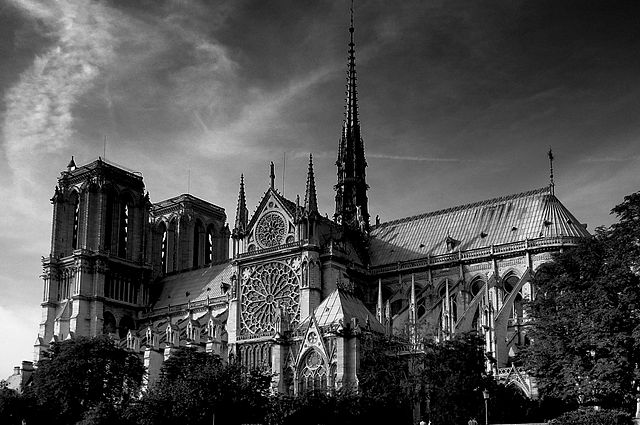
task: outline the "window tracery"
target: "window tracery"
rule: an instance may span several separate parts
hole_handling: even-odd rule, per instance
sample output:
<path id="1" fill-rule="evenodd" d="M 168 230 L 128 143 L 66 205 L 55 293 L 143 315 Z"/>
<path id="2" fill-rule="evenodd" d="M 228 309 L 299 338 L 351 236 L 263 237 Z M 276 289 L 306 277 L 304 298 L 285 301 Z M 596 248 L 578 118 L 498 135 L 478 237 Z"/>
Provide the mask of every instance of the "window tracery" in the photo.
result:
<path id="1" fill-rule="evenodd" d="M 288 316 L 292 325 L 298 324 L 300 318 L 299 305 L 299 276 L 300 262 L 298 258 L 285 261 L 276 261 L 245 268 L 243 272 L 243 281 L 241 287 L 241 314 L 243 330 L 251 334 L 261 334 L 275 331 L 275 322 L 280 308 L 284 309 Z"/>
<path id="2" fill-rule="evenodd" d="M 299 388 L 299 392 L 302 393 L 309 391 L 315 391 L 326 390 L 328 377 L 327 368 L 324 359 L 317 350 L 310 350 L 302 363 L 302 368 L 299 374 L 298 380 Z"/>
<path id="3" fill-rule="evenodd" d="M 257 242 L 264 248 L 269 248 L 282 244 L 286 233 L 287 233 L 287 226 L 283 217 L 279 213 L 273 212 L 268 212 L 261 217 L 256 226 L 256 234 Z"/>

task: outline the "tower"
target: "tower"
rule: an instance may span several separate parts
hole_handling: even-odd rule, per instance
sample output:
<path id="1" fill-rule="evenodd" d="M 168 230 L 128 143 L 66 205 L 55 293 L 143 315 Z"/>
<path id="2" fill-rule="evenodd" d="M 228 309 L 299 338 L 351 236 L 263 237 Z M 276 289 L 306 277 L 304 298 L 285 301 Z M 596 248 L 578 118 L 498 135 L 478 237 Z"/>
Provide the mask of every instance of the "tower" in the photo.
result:
<path id="1" fill-rule="evenodd" d="M 110 164 L 100 158 L 86 165 L 77 168 L 73 157 L 66 170 L 61 173 L 52 199 L 53 215 L 51 250 L 48 257 L 43 257 L 43 272 L 44 290 L 42 303 L 43 317 L 36 343 L 36 361 L 52 340 L 65 339 L 74 335 L 91 336 L 106 334 L 117 334 L 121 337 L 134 327 L 136 314 L 147 302 L 151 267 L 147 262 L 149 248 L 147 226 L 151 206 L 141 175 Z"/>
<path id="2" fill-rule="evenodd" d="M 353 11 L 352 5 L 349 31 L 350 37 L 348 56 L 347 84 L 345 114 L 341 136 L 338 147 L 337 166 L 337 183 L 334 188 L 336 192 L 335 199 L 336 203 L 334 217 L 335 221 L 350 229 L 363 231 L 365 233 L 369 231 L 369 218 L 366 176 L 366 163 L 364 151 L 364 144 L 361 134 L 358 112 L 357 95 L 357 80 L 355 66 L 355 53 Z"/>

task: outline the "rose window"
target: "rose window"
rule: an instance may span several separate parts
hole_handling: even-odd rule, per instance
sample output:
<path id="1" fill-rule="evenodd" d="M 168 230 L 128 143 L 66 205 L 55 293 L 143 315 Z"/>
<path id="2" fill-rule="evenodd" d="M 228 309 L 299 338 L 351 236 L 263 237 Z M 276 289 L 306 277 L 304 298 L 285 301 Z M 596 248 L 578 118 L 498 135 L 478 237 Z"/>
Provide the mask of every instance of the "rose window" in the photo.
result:
<path id="1" fill-rule="evenodd" d="M 269 212 L 261 217 L 256 226 L 256 237 L 259 244 L 264 248 L 273 247 L 282 244 L 286 233 L 287 227 L 284 219 L 280 214 L 273 212 Z"/>
<path id="2" fill-rule="evenodd" d="M 296 271 L 288 264 L 284 262 L 272 262 L 250 268 L 246 268 L 243 273 L 241 308 L 241 317 L 244 330 L 252 334 L 268 332 L 274 332 L 275 319 L 278 313 L 278 309 L 282 308 L 287 313 L 292 324 L 297 324 L 299 320 L 299 279 Z"/>

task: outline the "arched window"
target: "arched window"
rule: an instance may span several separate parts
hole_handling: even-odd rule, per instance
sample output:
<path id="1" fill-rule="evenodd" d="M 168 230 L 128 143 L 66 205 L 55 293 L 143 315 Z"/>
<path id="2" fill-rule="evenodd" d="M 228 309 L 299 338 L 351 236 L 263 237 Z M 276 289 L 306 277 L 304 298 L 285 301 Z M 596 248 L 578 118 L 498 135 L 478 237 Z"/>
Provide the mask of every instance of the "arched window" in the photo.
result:
<path id="1" fill-rule="evenodd" d="M 480 292 L 482 288 L 485 284 L 483 280 L 479 278 L 478 278 L 474 280 L 473 280 L 470 286 L 470 291 L 473 297 L 477 296 Z"/>
<path id="2" fill-rule="evenodd" d="M 130 217 L 132 204 L 130 196 L 122 196 L 120 203 L 119 220 L 118 231 L 119 229 L 118 238 L 118 255 L 123 258 L 127 258 L 127 255 L 130 250 L 129 244 L 130 232 Z"/>
<path id="3" fill-rule="evenodd" d="M 168 233 L 166 225 L 162 222 L 159 227 L 159 232 L 161 236 L 160 243 L 161 265 L 162 272 L 165 273 L 168 271 L 167 268 L 168 261 L 167 263 L 168 245 Z"/>
<path id="4" fill-rule="evenodd" d="M 514 289 L 518 283 L 519 282 L 519 278 L 517 276 L 513 275 L 509 275 L 508 277 L 504 279 L 503 283 L 504 293 L 504 298 L 505 300 Z"/>
<path id="5" fill-rule="evenodd" d="M 133 319 L 129 316 L 124 316 L 120 321 L 120 325 L 118 328 L 118 333 L 120 337 L 120 338 L 124 338 L 127 334 L 129 330 L 131 330 L 135 329 L 135 324 Z"/>
<path id="6" fill-rule="evenodd" d="M 205 264 L 211 264 L 214 260 L 214 233 L 215 229 L 214 229 L 213 225 L 208 225 L 205 236 Z"/>
<path id="7" fill-rule="evenodd" d="M 105 220 L 104 222 L 105 228 L 103 244 L 105 251 L 112 251 L 113 245 L 113 227 L 114 205 L 114 201 L 115 197 L 112 191 L 107 191 L 106 195 L 105 216 Z"/>
<path id="8" fill-rule="evenodd" d="M 74 193 L 72 200 L 73 212 L 73 225 L 72 246 L 73 251 L 78 248 L 79 227 L 80 199 L 78 194 Z"/>
<path id="9" fill-rule="evenodd" d="M 116 320 L 113 314 L 107 311 L 103 313 L 103 334 L 106 335 L 115 334 L 116 330 Z"/>
<path id="10" fill-rule="evenodd" d="M 202 223 L 198 220 L 197 220 L 194 227 L 193 240 L 193 261 L 192 265 L 194 269 L 202 265 L 202 261 L 201 257 L 202 253 L 202 248 L 204 244 L 204 231 Z"/>
<path id="11" fill-rule="evenodd" d="M 176 254 L 177 250 L 178 243 L 177 232 L 178 223 L 176 218 L 173 218 L 169 223 L 167 230 L 167 241 L 166 272 L 172 272 L 178 269 L 177 258 Z"/>
<path id="12" fill-rule="evenodd" d="M 301 365 L 301 369 L 298 378 L 298 386 L 300 394 L 311 391 L 326 391 L 328 376 L 327 366 L 321 354 L 316 350 L 312 349 L 305 357 Z"/>

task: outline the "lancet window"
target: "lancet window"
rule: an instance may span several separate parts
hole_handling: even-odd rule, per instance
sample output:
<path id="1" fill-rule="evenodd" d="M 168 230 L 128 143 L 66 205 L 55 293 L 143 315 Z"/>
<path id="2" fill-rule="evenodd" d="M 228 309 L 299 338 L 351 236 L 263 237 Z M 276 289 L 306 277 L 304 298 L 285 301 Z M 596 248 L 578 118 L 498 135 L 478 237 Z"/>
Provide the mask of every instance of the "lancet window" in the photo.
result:
<path id="1" fill-rule="evenodd" d="M 205 264 L 211 264 L 214 260 L 214 229 L 212 225 L 208 225 L 205 237 Z"/>
<path id="2" fill-rule="evenodd" d="M 168 232 L 165 224 L 163 222 L 161 225 L 161 264 L 162 270 L 165 274 L 167 272 L 168 248 Z"/>
<path id="3" fill-rule="evenodd" d="M 73 202 L 73 223 L 72 246 L 73 251 L 78 248 L 79 226 L 79 222 L 80 202 L 79 195 L 75 194 Z"/>
<path id="4" fill-rule="evenodd" d="M 105 277 L 105 287 L 104 291 L 105 297 L 115 300 L 135 304 L 138 302 L 138 293 L 139 285 L 131 280 L 130 278 L 116 274 L 107 274 Z"/>
<path id="5" fill-rule="evenodd" d="M 202 223 L 198 220 L 195 224 L 194 228 L 193 239 L 193 258 L 192 265 L 194 269 L 202 265 L 202 260 L 201 258 L 202 254 L 202 250 L 204 243 L 204 233 Z"/>
<path id="6" fill-rule="evenodd" d="M 310 350 L 302 362 L 298 377 L 298 389 L 300 394 L 311 391 L 326 391 L 328 387 L 328 372 L 326 363 L 322 355 L 316 350 Z"/>
<path id="7" fill-rule="evenodd" d="M 126 259 L 129 247 L 130 220 L 130 216 L 131 208 L 129 200 L 127 198 L 122 198 L 120 205 L 119 224 L 118 255 L 121 257 Z"/>
<path id="8" fill-rule="evenodd" d="M 62 272 L 58 281 L 58 289 L 57 300 L 60 301 L 66 299 L 70 299 L 74 288 L 74 283 L 75 273 L 73 269 L 66 269 L 62 271 Z"/>

